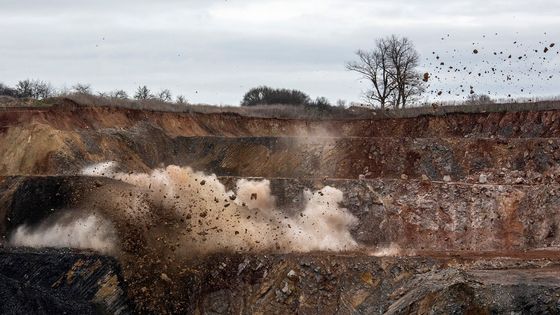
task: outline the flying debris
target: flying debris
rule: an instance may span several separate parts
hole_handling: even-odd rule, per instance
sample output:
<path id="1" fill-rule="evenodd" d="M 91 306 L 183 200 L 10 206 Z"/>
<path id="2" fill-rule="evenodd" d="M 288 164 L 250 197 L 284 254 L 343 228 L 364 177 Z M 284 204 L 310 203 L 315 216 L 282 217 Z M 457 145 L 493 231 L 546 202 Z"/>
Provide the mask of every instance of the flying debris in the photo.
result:
<path id="1" fill-rule="evenodd" d="M 432 95 L 442 96 L 443 93 L 466 100 L 475 92 L 471 90 L 466 90 L 462 87 L 474 83 L 481 84 L 494 87 L 487 91 L 488 95 L 496 99 L 503 98 L 511 98 L 512 91 L 521 91 L 527 94 L 542 93 L 550 88 L 551 79 L 560 71 L 560 59 L 548 57 L 542 54 L 549 54 L 556 45 L 545 40 L 538 41 L 537 47 L 525 43 L 519 40 L 512 41 L 513 45 L 507 45 L 498 48 L 494 46 L 498 36 L 506 36 L 503 34 L 493 33 L 492 42 L 486 34 L 482 35 L 483 40 L 471 42 L 473 47 L 471 51 L 471 55 L 478 55 L 482 58 L 475 58 L 466 56 L 465 51 L 455 48 L 442 51 L 434 50 L 430 53 L 436 57 L 437 63 L 429 63 L 426 68 L 425 76 L 420 76 L 424 82 L 430 81 L 427 92 Z M 491 54 L 480 54 L 485 49 L 492 49 Z M 557 50 L 554 55 L 560 54 Z"/>

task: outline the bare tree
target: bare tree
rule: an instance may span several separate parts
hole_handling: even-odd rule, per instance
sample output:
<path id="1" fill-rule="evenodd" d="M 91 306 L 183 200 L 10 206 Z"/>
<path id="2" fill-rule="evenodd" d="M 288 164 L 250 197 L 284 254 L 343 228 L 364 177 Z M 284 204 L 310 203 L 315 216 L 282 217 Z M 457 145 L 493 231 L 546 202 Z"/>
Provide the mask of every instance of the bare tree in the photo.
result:
<path id="1" fill-rule="evenodd" d="M 359 58 L 358 61 L 349 62 L 346 69 L 357 72 L 372 83 L 373 88 L 366 93 L 366 101 L 371 105 L 379 104 L 382 109 L 391 104 L 395 108 L 404 108 L 412 100 L 420 95 L 424 90 L 424 86 L 420 74 L 415 70 L 418 65 L 419 56 L 412 43 L 408 38 L 393 35 L 389 37 L 377 40 L 374 49 L 370 51 L 358 50 L 356 53 Z"/>
<path id="2" fill-rule="evenodd" d="M 391 94 L 396 87 L 390 76 L 388 68 L 389 64 L 389 58 L 387 54 L 388 50 L 385 46 L 385 41 L 378 41 L 375 49 L 371 51 L 358 50 L 356 53 L 360 61 L 355 61 L 349 62 L 346 66 L 348 70 L 354 71 L 359 73 L 373 85 L 373 89 L 366 92 L 365 99 L 371 105 L 378 103 L 382 109 L 384 109 Z"/>
<path id="3" fill-rule="evenodd" d="M 176 102 L 177 104 L 181 104 L 183 105 L 188 103 L 188 102 L 185 96 L 181 95 L 178 95 L 176 98 Z"/>
<path id="4" fill-rule="evenodd" d="M 408 100 L 412 97 L 421 93 L 422 82 L 419 73 L 417 73 L 416 68 L 418 66 L 419 56 L 412 43 L 408 38 L 393 35 L 385 39 L 379 40 L 385 43 L 381 46 L 388 50 L 388 55 L 390 59 L 390 64 L 387 68 L 392 79 L 396 86 L 397 95 L 395 104 L 393 104 L 395 108 L 405 108 Z"/>
<path id="5" fill-rule="evenodd" d="M 403 108 L 411 102 L 415 102 L 419 100 L 421 95 L 425 92 L 426 88 L 426 84 L 422 77 L 420 73 L 415 71 L 411 71 L 409 76 L 406 80 L 403 85 L 401 101 L 402 101 L 401 106 Z"/>
<path id="6" fill-rule="evenodd" d="M 28 79 L 20 81 L 16 84 L 16 90 L 19 97 L 28 97 L 38 99 L 42 99 L 50 97 L 54 94 L 54 90 L 50 84 L 50 83 L 38 80 L 33 80 Z"/>
<path id="7" fill-rule="evenodd" d="M 146 85 L 142 86 L 139 86 L 134 96 L 135 99 L 141 100 L 145 100 L 154 97 L 152 96 L 150 91 L 147 87 Z"/>
<path id="8" fill-rule="evenodd" d="M 34 98 L 39 99 L 44 99 L 53 96 L 54 92 L 55 92 L 53 88 L 50 83 L 43 81 L 36 80 L 35 82 L 34 80 Z"/>
<path id="9" fill-rule="evenodd" d="M 79 94 L 86 94 L 90 95 L 92 93 L 91 86 L 90 84 L 80 83 L 78 83 L 73 86 L 72 87 L 73 92 Z"/>
<path id="10" fill-rule="evenodd" d="M 33 84 L 32 80 L 26 79 L 27 80 L 22 80 L 17 82 L 16 86 L 16 90 L 19 97 L 33 97 L 34 92 L 33 89 Z"/>
<path id="11" fill-rule="evenodd" d="M 172 99 L 172 95 L 170 90 L 168 89 L 162 89 L 158 94 L 157 98 L 161 100 L 166 102 L 170 102 Z"/>

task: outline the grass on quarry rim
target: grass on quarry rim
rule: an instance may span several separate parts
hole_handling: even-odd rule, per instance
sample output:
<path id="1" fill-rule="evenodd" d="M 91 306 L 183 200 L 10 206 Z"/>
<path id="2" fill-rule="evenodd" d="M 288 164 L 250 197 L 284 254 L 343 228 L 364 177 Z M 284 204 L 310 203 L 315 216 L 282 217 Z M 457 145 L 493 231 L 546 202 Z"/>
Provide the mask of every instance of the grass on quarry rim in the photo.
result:
<path id="1" fill-rule="evenodd" d="M 532 111 L 560 110 L 560 99 L 554 98 L 530 101 L 523 99 L 509 102 L 471 105 L 448 103 L 441 105 L 426 105 L 411 107 L 403 109 L 388 109 L 384 110 L 353 106 L 349 108 L 334 106 L 282 105 L 284 104 L 248 106 L 223 106 L 200 104 L 180 104 L 168 102 L 157 99 L 139 100 L 121 99 L 85 94 L 69 94 L 67 95 L 38 100 L 34 99 L 18 99 L 0 96 L 0 109 L 27 108 L 46 108 L 71 103 L 71 106 L 90 106 L 119 108 L 163 112 L 215 114 L 235 114 L 248 117 L 292 119 L 309 119 L 313 120 L 330 119 L 372 119 L 395 118 L 411 118 L 425 115 L 436 116 L 457 113 L 521 112 Z"/>

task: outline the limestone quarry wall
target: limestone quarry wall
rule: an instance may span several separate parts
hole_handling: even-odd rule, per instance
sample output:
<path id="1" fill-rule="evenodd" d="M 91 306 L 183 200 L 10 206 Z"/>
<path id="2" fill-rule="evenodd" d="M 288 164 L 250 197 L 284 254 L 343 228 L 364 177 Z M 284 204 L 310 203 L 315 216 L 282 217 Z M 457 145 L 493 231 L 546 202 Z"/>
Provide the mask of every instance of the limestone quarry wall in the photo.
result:
<path id="1" fill-rule="evenodd" d="M 303 188 L 331 185 L 345 191 L 345 203 L 361 220 L 353 234 L 366 245 L 396 243 L 405 248 L 455 250 L 465 249 L 490 250 L 506 248 L 530 249 L 558 246 L 557 218 L 560 147 L 557 111 L 463 114 L 396 119 L 332 121 L 309 121 L 251 118 L 235 115 L 147 112 L 124 109 L 85 107 L 55 107 L 35 110 L 19 109 L 0 111 L 1 133 L 0 175 L 79 175 L 84 167 L 98 162 L 115 161 L 122 172 L 149 172 L 153 169 L 170 165 L 187 166 L 223 178 L 224 182 L 235 182 L 237 178 L 253 177 L 270 179 L 278 200 L 294 200 L 289 192 L 301 192 Z M 287 203 L 284 208 L 294 208 Z"/>
<path id="2" fill-rule="evenodd" d="M 22 301 L 37 296 L 54 311 L 97 313 L 101 311 L 128 313 L 128 302 L 138 311 L 149 313 L 284 313 L 321 314 L 442 312 L 449 313 L 559 312 L 557 284 L 560 278 L 558 259 L 560 207 L 560 110 L 428 115 L 406 118 L 338 120 L 302 120 L 244 117 L 233 114 L 171 113 L 104 107 L 83 107 L 61 104 L 38 109 L 16 108 L 0 110 L 0 262 L 0 295 L 17 289 L 19 293 L 4 310 L 24 310 Z M 226 251 L 203 257 L 193 255 L 178 260 L 176 239 L 164 233 L 168 229 L 186 234 L 183 218 L 165 216 L 164 200 L 152 200 L 148 206 L 154 211 L 139 224 L 130 223 L 121 210 L 154 191 L 111 178 L 84 176 L 83 168 L 106 161 L 116 162 L 116 171 L 126 174 L 147 173 L 172 165 L 187 167 L 210 174 L 232 192 L 240 179 L 268 180 L 277 206 L 287 218 L 298 217 L 307 202 L 305 190 L 317 191 L 329 185 L 343 191 L 341 206 L 358 219 L 349 232 L 358 245 L 353 252 L 330 253 L 252 252 L 235 253 Z M 21 225 L 34 228 L 65 213 L 82 212 L 105 216 L 114 223 L 122 252 L 116 260 L 100 253 L 69 252 L 63 249 L 31 252 L 5 247 L 13 234 Z M 195 223 L 221 214 L 204 212 L 204 216 L 185 219 Z M 44 274 L 33 274 L 32 287 L 24 286 L 30 271 L 45 270 Z M 156 242 L 161 248 L 146 248 L 150 241 Z M 14 266 L 21 266 L 21 274 L 13 271 Z"/>

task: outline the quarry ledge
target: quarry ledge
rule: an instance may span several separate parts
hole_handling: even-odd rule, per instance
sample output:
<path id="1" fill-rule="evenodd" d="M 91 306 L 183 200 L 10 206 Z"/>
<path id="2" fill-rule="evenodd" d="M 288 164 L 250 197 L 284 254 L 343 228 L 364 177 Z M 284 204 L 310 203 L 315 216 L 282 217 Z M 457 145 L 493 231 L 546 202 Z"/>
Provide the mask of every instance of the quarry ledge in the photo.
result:
<path id="1" fill-rule="evenodd" d="M 555 190 L 560 189 L 560 179 L 552 178 L 553 181 L 536 181 L 524 178 L 521 183 L 516 183 L 512 181 L 505 181 L 489 180 L 483 184 L 479 182 L 478 176 L 471 175 L 463 180 L 455 180 L 447 181 L 443 180 L 425 179 L 409 176 L 405 179 L 388 176 L 384 177 L 344 178 L 324 176 L 318 177 L 281 177 L 277 176 L 273 177 L 248 176 L 230 175 L 217 175 L 216 179 L 223 183 L 229 184 L 231 188 L 234 182 L 241 179 L 258 181 L 263 180 L 267 180 L 272 183 L 279 182 L 286 182 L 301 183 L 313 186 L 319 186 L 343 184 L 346 185 L 356 183 L 384 184 L 410 186 L 427 185 L 441 187 L 453 186 L 462 187 L 485 188 L 516 188 L 545 187 L 549 190 Z M 0 184 L 5 181 L 23 180 L 27 180 L 31 181 L 35 180 L 64 182 L 69 183 L 75 181 L 85 185 L 93 187 L 108 182 L 122 182 L 118 180 L 100 176 L 84 175 L 77 174 L 73 175 L 63 174 L 9 174 L 7 175 L 0 175 Z M 481 174 L 487 174 L 491 175 L 491 172 L 481 172 Z M 89 183 L 84 182 L 89 179 L 93 181 Z M 129 184 L 124 183 L 122 184 L 128 186 Z"/>
<path id="2" fill-rule="evenodd" d="M 365 248 L 361 250 L 341 251 L 280 252 L 265 251 L 255 252 L 234 252 L 228 251 L 194 256 L 184 261 L 185 265 L 192 266 L 202 263 L 213 264 L 222 261 L 264 260 L 279 261 L 285 260 L 296 261 L 346 261 L 358 263 L 368 262 L 438 264 L 442 267 L 456 266 L 465 269 L 482 269 L 486 270 L 499 269 L 533 269 L 531 268 L 557 270 L 560 278 L 560 247 L 543 249 L 529 250 L 478 251 L 460 250 L 394 250 L 389 254 L 381 252 L 387 248 L 379 247 L 377 248 Z M 69 257 L 76 259 L 101 259 L 117 266 L 118 262 L 118 256 L 102 254 L 93 250 L 65 248 L 44 247 L 40 248 L 7 246 L 0 245 L 0 257 L 15 256 L 40 258 L 52 256 Z"/>

